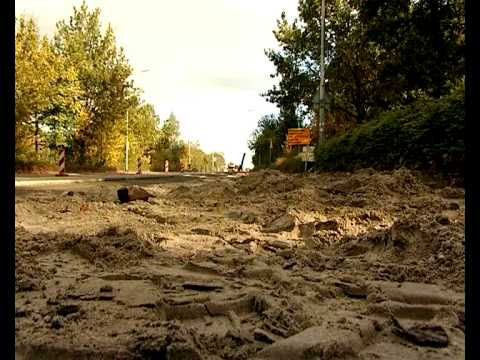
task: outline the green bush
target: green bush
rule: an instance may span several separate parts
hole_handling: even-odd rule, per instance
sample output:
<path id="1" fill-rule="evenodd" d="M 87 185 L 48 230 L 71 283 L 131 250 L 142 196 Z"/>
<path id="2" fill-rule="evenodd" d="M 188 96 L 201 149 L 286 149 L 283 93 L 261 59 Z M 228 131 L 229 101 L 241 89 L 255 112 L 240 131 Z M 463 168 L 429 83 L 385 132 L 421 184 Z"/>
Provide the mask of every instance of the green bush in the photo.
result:
<path id="1" fill-rule="evenodd" d="M 322 146 L 316 149 L 315 156 L 317 169 L 331 171 L 351 171 L 359 168 L 372 167 L 377 169 L 386 170 L 403 167 L 425 170 L 459 177 L 463 177 L 465 148 L 464 141 L 464 126 L 465 106 L 463 89 L 438 100 L 423 100 L 399 109 L 382 113 L 377 118 L 342 135 L 329 140 Z"/>
<path id="2" fill-rule="evenodd" d="M 15 172 L 22 173 L 40 172 L 55 171 L 57 167 L 54 163 L 44 160 L 38 160 L 26 159 L 22 157 L 17 157 L 15 160 Z"/>

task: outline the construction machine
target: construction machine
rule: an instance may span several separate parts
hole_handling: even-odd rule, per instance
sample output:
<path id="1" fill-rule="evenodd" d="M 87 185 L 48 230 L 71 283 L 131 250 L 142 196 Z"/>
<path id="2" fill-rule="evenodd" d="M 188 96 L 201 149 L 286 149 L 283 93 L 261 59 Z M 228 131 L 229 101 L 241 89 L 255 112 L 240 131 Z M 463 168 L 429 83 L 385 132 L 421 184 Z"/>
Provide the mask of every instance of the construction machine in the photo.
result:
<path id="1" fill-rule="evenodd" d="M 240 165 L 236 165 L 232 162 L 230 162 L 227 166 L 227 172 L 230 174 L 232 174 L 240 172 L 243 170 L 243 167 L 245 156 L 247 154 L 243 153 L 242 159 Z"/>

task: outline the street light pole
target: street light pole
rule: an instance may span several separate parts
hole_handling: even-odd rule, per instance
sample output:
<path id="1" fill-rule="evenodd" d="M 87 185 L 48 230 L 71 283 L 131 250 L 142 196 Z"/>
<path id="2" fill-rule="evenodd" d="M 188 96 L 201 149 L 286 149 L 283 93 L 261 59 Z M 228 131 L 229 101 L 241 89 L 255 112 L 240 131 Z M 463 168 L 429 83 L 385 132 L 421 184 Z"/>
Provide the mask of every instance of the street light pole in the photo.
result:
<path id="1" fill-rule="evenodd" d="M 128 173 L 129 153 L 129 142 L 128 138 L 129 130 L 129 111 L 127 107 L 126 118 L 126 129 L 125 148 L 125 172 Z M 140 71 L 142 73 L 148 72 L 151 70 L 147 69 L 145 69 Z"/>
<path id="2" fill-rule="evenodd" d="M 320 66 L 320 94 L 319 121 L 319 134 L 318 141 L 320 145 L 324 142 L 325 132 L 325 111 L 324 107 L 325 93 L 324 85 L 325 87 L 325 63 L 324 48 L 324 44 L 325 12 L 325 0 L 322 0 L 321 5 L 321 43 Z"/>
<path id="3" fill-rule="evenodd" d="M 271 138 L 269 140 L 270 144 L 269 149 L 269 161 L 271 164 L 272 160 L 272 154 L 273 142 Z"/>
<path id="4" fill-rule="evenodd" d="M 190 141 L 188 141 L 188 167 L 189 171 L 191 167 L 191 156 Z"/>
<path id="5" fill-rule="evenodd" d="M 128 165 L 129 143 L 128 139 L 129 129 L 129 112 L 127 108 L 126 117 L 126 129 L 125 148 L 125 171 L 127 174 L 128 170 Z"/>

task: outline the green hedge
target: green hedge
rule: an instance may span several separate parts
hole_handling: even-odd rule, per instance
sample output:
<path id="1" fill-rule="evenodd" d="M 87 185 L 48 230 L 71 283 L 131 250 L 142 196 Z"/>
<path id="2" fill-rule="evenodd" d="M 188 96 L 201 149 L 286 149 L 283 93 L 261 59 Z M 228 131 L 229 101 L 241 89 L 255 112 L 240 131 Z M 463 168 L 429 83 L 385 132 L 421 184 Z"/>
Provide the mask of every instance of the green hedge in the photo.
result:
<path id="1" fill-rule="evenodd" d="M 465 148 L 464 141 L 464 119 L 465 115 L 464 92 L 460 90 L 439 100 L 420 101 L 397 110 L 386 112 L 369 122 L 341 136 L 330 139 L 322 146 L 316 149 L 316 169 L 329 171 L 333 170 L 348 171 L 366 167 L 372 167 L 377 169 L 388 170 L 400 167 L 405 167 L 432 171 L 450 175 L 463 177 Z"/>

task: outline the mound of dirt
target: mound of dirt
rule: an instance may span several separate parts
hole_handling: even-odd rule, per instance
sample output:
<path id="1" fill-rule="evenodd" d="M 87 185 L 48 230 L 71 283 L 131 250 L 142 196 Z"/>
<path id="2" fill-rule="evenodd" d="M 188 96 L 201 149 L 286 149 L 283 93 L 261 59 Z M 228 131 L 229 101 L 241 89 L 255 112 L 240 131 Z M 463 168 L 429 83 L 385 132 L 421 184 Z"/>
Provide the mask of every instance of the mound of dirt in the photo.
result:
<path id="1" fill-rule="evenodd" d="M 372 173 L 365 171 L 352 174 L 333 184 L 329 189 L 335 193 L 364 193 L 374 195 L 396 195 L 394 194 L 408 195 L 420 193 L 424 193 L 429 191 L 429 187 L 426 185 L 416 176 L 410 170 L 402 168 L 391 172 L 382 172 Z"/>
<path id="2" fill-rule="evenodd" d="M 183 186 L 185 185 L 181 185 L 177 187 L 169 192 L 169 197 L 170 197 L 174 199 L 179 198 L 189 198 L 193 192 L 191 187 Z"/>
<path id="3" fill-rule="evenodd" d="M 303 186 L 302 181 L 300 177 L 285 174 L 277 170 L 263 170 L 251 174 L 251 175 L 243 177 L 236 181 L 236 186 L 240 194 L 281 193 L 289 192 Z"/>
<path id="4" fill-rule="evenodd" d="M 275 171 L 259 171 L 240 177 L 214 176 L 153 185 L 157 199 L 148 203 L 114 204 L 116 184 L 69 185 L 59 188 L 16 191 L 16 231 L 16 348 L 29 347 L 33 350 L 25 359 L 36 358 L 36 343 L 44 347 L 44 357 L 148 359 L 205 359 L 300 358 L 304 355 L 333 358 L 464 359 L 464 311 L 464 211 L 463 189 L 429 185 L 414 172 L 403 170 L 382 172 L 366 169 L 352 173 L 323 173 L 303 175 L 288 175 Z M 447 330 L 451 342 L 440 350 L 402 338 L 392 332 L 392 313 L 409 331 L 411 319 L 421 324 L 413 330 L 430 331 L 423 326 L 428 322 L 437 322 Z M 298 352 L 288 354 L 284 349 L 294 343 Z M 346 346 L 362 343 L 353 353 Z M 303 353 L 313 345 L 316 353 Z M 66 190 L 75 195 L 58 197 Z"/>
<path id="5" fill-rule="evenodd" d="M 16 292 L 38 290 L 42 288 L 44 280 L 51 278 L 52 274 L 48 273 L 38 262 L 38 256 L 41 254 L 51 250 L 54 246 L 54 242 L 50 241 L 52 237 L 51 234 L 41 233 L 32 233 L 28 231 L 23 227 L 17 226 L 15 229 L 16 249 L 15 256 L 15 276 Z"/>
<path id="6" fill-rule="evenodd" d="M 148 242 L 141 240 L 136 232 L 128 228 L 124 229 L 114 226 L 105 229 L 92 236 L 84 235 L 77 236 L 71 235 L 67 236 L 60 245 L 61 249 L 70 251 L 96 265 L 103 268 L 120 267 L 135 265 L 143 258 L 152 257 L 152 246 Z"/>
<path id="7" fill-rule="evenodd" d="M 379 268 L 374 277 L 379 280 L 404 281 L 424 281 L 430 283 L 440 281 L 444 281 L 459 291 L 463 291 L 464 281 L 464 247 L 462 229 L 462 225 L 446 227 L 434 221 L 430 221 L 424 218 L 412 216 L 396 220 L 390 227 L 360 234 L 356 236 L 346 236 L 330 246 L 330 251 L 347 256 L 364 255 L 373 254 L 378 260 L 391 265 Z"/>
<path id="8" fill-rule="evenodd" d="M 222 202 L 228 201 L 236 197 L 238 191 L 234 185 L 227 181 L 223 181 L 213 185 L 208 183 L 199 185 L 193 187 L 189 187 L 181 185 L 172 190 L 168 193 L 168 197 L 174 200 L 190 200 L 200 202 L 206 200 Z"/>

